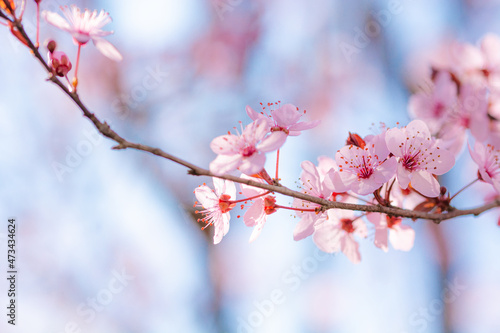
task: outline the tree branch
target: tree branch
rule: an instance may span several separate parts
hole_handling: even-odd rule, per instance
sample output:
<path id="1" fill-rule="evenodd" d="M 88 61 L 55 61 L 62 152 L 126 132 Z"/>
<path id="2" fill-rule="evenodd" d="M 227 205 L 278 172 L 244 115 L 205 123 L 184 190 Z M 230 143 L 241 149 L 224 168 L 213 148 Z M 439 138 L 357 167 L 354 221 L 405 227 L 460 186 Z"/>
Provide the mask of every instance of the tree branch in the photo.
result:
<path id="1" fill-rule="evenodd" d="M 461 210 L 457 209 L 446 213 L 430 213 L 406 210 L 401 208 L 378 205 L 363 205 L 337 202 L 331 201 L 292 190 L 282 185 L 272 185 L 238 177 L 231 175 L 215 175 L 209 171 L 168 153 L 161 149 L 142 144 L 131 142 L 127 140 L 112 130 L 108 124 L 98 119 L 81 101 L 78 94 L 72 91 L 53 74 L 49 66 L 24 30 L 23 25 L 18 21 L 13 23 L 27 42 L 29 47 L 34 55 L 44 67 L 49 74 L 49 80 L 56 84 L 67 95 L 73 100 L 83 113 L 84 117 L 88 118 L 102 135 L 116 142 L 118 145 L 112 148 L 117 150 L 129 148 L 150 153 L 186 167 L 190 175 L 215 177 L 268 190 L 272 192 L 318 204 L 324 209 L 339 209 L 368 212 L 376 212 L 396 216 L 415 219 L 425 219 L 434 221 L 435 223 L 461 216 L 468 215 L 472 215 L 476 216 L 488 210 L 500 206 L 500 199 L 476 208 Z"/>

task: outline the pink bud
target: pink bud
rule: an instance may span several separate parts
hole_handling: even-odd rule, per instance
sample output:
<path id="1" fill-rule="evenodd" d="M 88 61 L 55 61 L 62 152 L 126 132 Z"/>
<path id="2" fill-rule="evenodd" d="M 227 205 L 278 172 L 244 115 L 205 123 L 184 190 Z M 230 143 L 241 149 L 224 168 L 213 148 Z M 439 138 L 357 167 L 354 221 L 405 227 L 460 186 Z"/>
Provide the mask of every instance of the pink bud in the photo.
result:
<path id="1" fill-rule="evenodd" d="M 67 75 L 67 73 L 71 70 L 72 66 L 71 62 L 70 62 L 68 57 L 64 52 L 60 51 L 56 51 L 52 53 L 48 53 L 49 62 L 49 66 L 52 68 L 56 75 L 63 77 Z"/>

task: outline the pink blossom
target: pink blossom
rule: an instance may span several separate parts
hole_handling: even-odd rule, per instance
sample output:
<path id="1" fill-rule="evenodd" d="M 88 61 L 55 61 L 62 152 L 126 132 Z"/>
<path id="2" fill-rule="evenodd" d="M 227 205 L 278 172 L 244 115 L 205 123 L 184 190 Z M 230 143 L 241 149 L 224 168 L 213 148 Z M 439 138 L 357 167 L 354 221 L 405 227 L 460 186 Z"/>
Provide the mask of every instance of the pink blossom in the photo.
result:
<path id="1" fill-rule="evenodd" d="M 375 236 L 374 245 L 386 252 L 388 251 L 388 239 L 394 249 L 404 251 L 409 251 L 413 248 L 415 236 L 415 231 L 410 226 L 401 224 L 401 218 L 392 217 L 385 214 L 375 213 L 370 213 L 367 217 L 369 221 L 375 225 Z"/>
<path id="2" fill-rule="evenodd" d="M 275 198 L 271 195 L 264 196 L 263 194 L 268 191 L 244 184 L 240 184 L 241 186 L 242 194 L 248 198 L 259 196 L 261 196 L 253 199 L 253 203 L 247 210 L 243 218 L 246 226 L 255 227 L 251 235 L 249 242 L 253 242 L 260 234 L 269 215 L 276 212 Z M 263 179 L 251 177 L 244 175 L 241 178 L 250 179 L 258 182 L 265 183 Z"/>
<path id="3" fill-rule="evenodd" d="M 97 49 L 104 55 L 109 58 L 116 61 L 122 61 L 122 56 L 111 43 L 102 38 L 113 33 L 112 31 L 104 31 L 100 29 L 111 21 L 109 14 L 103 10 L 98 14 L 97 9 L 92 12 L 86 9 L 82 13 L 80 9 L 74 5 L 70 7 L 66 6 L 60 7 L 66 19 L 66 20 L 57 13 L 47 11 L 43 11 L 42 15 L 47 22 L 60 29 L 69 32 L 72 36 L 76 45 L 85 45 L 88 41 L 92 40 Z"/>
<path id="4" fill-rule="evenodd" d="M 205 216 L 200 220 L 206 223 L 205 229 L 209 225 L 214 225 L 214 244 L 218 244 L 227 233 L 229 229 L 230 211 L 236 204 L 232 202 L 236 197 L 236 188 L 233 182 L 217 178 L 213 178 L 214 190 L 207 186 L 205 184 L 196 188 L 194 192 L 198 201 L 204 209 L 200 212 Z"/>
<path id="5" fill-rule="evenodd" d="M 421 91 L 411 96 L 408 105 L 408 111 L 412 117 L 420 119 L 427 123 L 432 133 L 436 134 L 445 122 L 447 116 L 452 110 L 457 103 L 457 84 L 452 80 L 450 72 L 445 71 L 441 71 L 435 76 L 434 85 L 431 91 Z"/>
<path id="6" fill-rule="evenodd" d="M 476 141 L 474 148 L 474 152 L 469 145 L 469 151 L 474 162 L 478 165 L 479 169 L 479 173 L 482 179 L 486 182 L 492 185 L 499 194 L 500 192 L 500 163 L 499 159 L 500 155 L 500 151 L 495 149 L 492 145 L 485 145 L 481 143 Z"/>
<path id="7" fill-rule="evenodd" d="M 221 175 L 232 171 L 238 169 L 245 174 L 250 175 L 258 173 L 264 168 L 266 158 L 264 153 L 273 151 L 278 149 L 282 146 L 286 139 L 286 134 L 280 131 L 268 134 L 266 120 L 259 119 L 246 126 L 241 135 L 236 135 L 230 134 L 219 136 L 212 141 L 210 146 L 214 153 L 218 154 L 217 158 L 210 163 L 210 171 L 217 175 Z"/>
<path id="8" fill-rule="evenodd" d="M 339 174 L 342 181 L 347 188 L 355 193 L 362 195 L 366 195 L 373 192 L 393 177 L 396 171 L 397 163 L 394 158 L 388 158 L 389 153 L 385 141 L 385 132 L 379 135 L 365 138 L 366 144 L 364 147 L 352 145 L 345 146 L 336 153 L 336 161 L 339 166 Z"/>
<path id="9" fill-rule="evenodd" d="M 490 121 L 488 117 L 488 93 L 486 87 L 470 83 L 461 84 L 460 94 L 458 104 L 447 116 L 443 118 L 443 124 L 438 136 L 441 142 L 441 147 L 446 149 L 457 156 L 462 152 L 466 139 L 466 130 L 469 129 L 471 134 L 479 141 L 485 141 L 488 137 L 489 133 L 488 129 Z"/>
<path id="10" fill-rule="evenodd" d="M 388 129 L 386 136 L 386 141 L 389 151 L 396 156 L 398 160 L 397 173 L 397 178 L 400 185 L 405 190 L 411 181 L 412 187 L 422 194 L 428 197 L 437 197 L 440 192 L 440 185 L 433 175 L 441 175 L 449 171 L 453 166 L 455 162 L 454 156 L 449 152 L 444 149 L 441 149 L 431 137 L 428 127 L 422 120 L 414 120 L 405 127 Z"/>
<path id="11" fill-rule="evenodd" d="M 327 213 L 328 218 L 316 224 L 313 236 L 313 240 L 318 247 L 324 252 L 331 253 L 342 251 L 352 263 L 359 263 L 361 260 L 361 256 L 359 250 L 359 245 L 353 236 L 355 235 L 366 239 L 367 235 L 367 229 L 365 224 L 360 218 L 356 218 L 353 211 L 330 209 Z"/>
<path id="12" fill-rule="evenodd" d="M 414 230 L 409 226 L 401 224 L 402 219 L 398 217 L 389 216 L 385 214 L 377 213 L 371 213 L 367 214 L 367 220 L 375 225 L 375 234 L 374 245 L 386 252 L 388 251 L 388 240 L 396 250 L 408 251 L 413 247 L 415 235 Z M 422 201 L 422 197 L 413 192 L 412 194 L 406 195 L 398 184 L 396 179 L 395 178 L 381 188 L 381 196 L 387 196 L 386 190 L 390 189 L 390 193 L 388 197 L 390 204 L 397 207 L 405 207 L 405 201 L 406 203 L 407 209 L 413 209 L 417 204 L 416 200 Z"/>
<path id="13" fill-rule="evenodd" d="M 491 88 L 492 88 L 498 91 L 500 88 L 500 38 L 496 35 L 491 33 L 484 36 L 481 42 L 480 46 L 484 61 L 482 70 Z"/>
<path id="14" fill-rule="evenodd" d="M 67 56 L 65 52 L 59 51 L 55 51 L 53 52 L 48 52 L 49 65 L 56 75 L 63 77 L 65 77 L 72 67 L 72 65 Z"/>
<path id="15" fill-rule="evenodd" d="M 320 198 L 329 200 L 334 199 L 332 195 L 346 191 L 338 175 L 337 166 L 334 160 L 325 156 L 318 157 L 319 163 L 317 167 L 310 161 L 305 161 L 300 164 L 303 170 L 300 178 L 302 183 L 302 192 Z M 327 218 L 325 212 L 316 212 L 315 209 L 321 207 L 317 204 L 295 198 L 293 204 L 293 208 L 298 209 L 297 216 L 301 218 L 294 230 L 294 240 L 300 240 L 311 235 L 314 231 L 314 224 Z M 300 209 L 304 209 L 302 212 Z"/>
<path id="16" fill-rule="evenodd" d="M 273 132 L 278 131 L 282 131 L 288 135 L 293 136 L 297 136 L 301 134 L 301 131 L 313 128 L 320 124 L 320 120 L 299 122 L 303 114 L 299 112 L 297 107 L 291 104 L 286 104 L 275 109 L 271 110 L 271 115 L 268 115 L 263 112 L 258 113 L 249 106 L 246 107 L 247 114 L 252 120 L 265 119 L 269 126 L 269 130 Z M 275 104 L 267 104 L 270 106 Z"/>

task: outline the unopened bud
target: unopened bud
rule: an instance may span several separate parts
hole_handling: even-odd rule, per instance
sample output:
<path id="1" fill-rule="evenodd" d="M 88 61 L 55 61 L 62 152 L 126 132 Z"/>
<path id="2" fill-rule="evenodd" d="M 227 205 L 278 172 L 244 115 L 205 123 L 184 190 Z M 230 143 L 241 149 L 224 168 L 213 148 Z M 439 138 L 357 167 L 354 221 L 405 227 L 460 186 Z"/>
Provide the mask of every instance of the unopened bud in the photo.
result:
<path id="1" fill-rule="evenodd" d="M 47 41 L 46 42 L 46 47 L 49 52 L 52 53 L 54 52 L 57 46 L 57 43 L 53 40 L 49 40 Z"/>
<path id="2" fill-rule="evenodd" d="M 62 77 L 66 76 L 69 71 L 71 70 L 72 66 L 71 61 L 70 63 L 69 59 L 65 53 L 61 51 L 57 51 L 53 52 L 49 52 L 48 54 L 49 60 L 49 65 L 53 70 L 55 74 L 61 77 Z"/>

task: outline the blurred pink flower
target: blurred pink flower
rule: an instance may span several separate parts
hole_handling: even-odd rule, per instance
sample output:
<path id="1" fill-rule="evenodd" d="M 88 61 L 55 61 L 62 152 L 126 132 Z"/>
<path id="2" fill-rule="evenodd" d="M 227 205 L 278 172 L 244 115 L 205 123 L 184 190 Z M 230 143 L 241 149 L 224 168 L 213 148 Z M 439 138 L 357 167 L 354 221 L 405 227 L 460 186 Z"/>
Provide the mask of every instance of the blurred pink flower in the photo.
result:
<path id="1" fill-rule="evenodd" d="M 408 111 L 412 117 L 420 119 L 426 122 L 433 134 L 437 133 L 445 122 L 445 120 L 448 115 L 457 104 L 457 84 L 453 81 L 449 72 L 445 71 L 440 71 L 436 76 L 434 80 L 434 84 L 431 91 L 421 91 L 411 96 L 409 100 Z"/>
<path id="2" fill-rule="evenodd" d="M 444 149 L 441 149 L 431 137 L 428 127 L 422 120 L 414 120 L 406 126 L 402 128 L 393 128 L 388 130 L 386 136 L 386 141 L 389 151 L 398 158 L 397 175 L 397 180 L 402 188 L 406 189 L 411 181 L 412 187 L 422 194 L 428 197 L 437 197 L 440 193 L 440 185 L 433 175 L 441 175 L 447 172 L 453 167 L 455 160 L 453 154 Z"/>
<path id="3" fill-rule="evenodd" d="M 204 209 L 203 211 L 197 212 L 206 215 L 200 220 L 206 223 L 205 228 L 210 225 L 214 225 L 214 244 L 218 244 L 227 233 L 229 229 L 230 211 L 236 204 L 232 202 L 236 197 L 236 188 L 233 182 L 217 178 L 213 178 L 214 190 L 207 186 L 205 184 L 196 188 L 194 192 L 197 199 Z"/>
<path id="4" fill-rule="evenodd" d="M 371 213 L 367 215 L 368 220 L 375 225 L 375 236 L 374 245 L 386 252 L 388 251 L 388 239 L 395 250 L 409 251 L 413 248 L 415 236 L 415 231 L 410 226 L 402 224 L 401 218 L 385 215 L 387 214 Z"/>
<path id="5" fill-rule="evenodd" d="M 316 223 L 313 238 L 316 245 L 324 252 L 331 253 L 342 251 L 352 263 L 359 263 L 361 260 L 361 256 L 359 250 L 359 245 L 353 236 L 355 235 L 366 239 L 367 235 L 367 229 L 365 224 L 360 218 L 356 218 L 353 211 L 345 210 L 331 209 L 327 211 L 328 219 L 323 220 L 321 223 Z"/>
<path id="6" fill-rule="evenodd" d="M 389 152 L 385 140 L 386 131 L 376 136 L 371 136 L 361 140 L 365 146 L 361 147 L 351 144 L 340 149 L 336 154 L 336 161 L 339 166 L 339 174 L 342 181 L 347 188 L 357 194 L 364 195 L 370 194 L 380 187 L 395 175 L 397 164 L 395 158 L 388 158 Z"/>
<path id="7" fill-rule="evenodd" d="M 90 40 L 92 40 L 97 49 L 105 56 L 115 61 L 122 61 L 122 56 L 112 44 L 102 38 L 113 33 L 112 31 L 104 31 L 100 29 L 111 21 L 109 14 L 103 10 L 98 14 L 96 9 L 92 12 L 86 9 L 82 13 L 78 7 L 71 5 L 71 7 L 65 6 L 60 7 L 66 19 L 66 20 L 58 14 L 50 11 L 43 11 L 42 15 L 47 22 L 62 30 L 69 32 L 72 36 L 75 43 L 80 46 L 85 44 Z"/>
<path id="8" fill-rule="evenodd" d="M 493 146 L 489 145 L 485 145 L 481 143 L 476 141 L 473 151 L 469 145 L 469 151 L 474 162 L 478 165 L 479 169 L 479 173 L 482 179 L 486 182 L 492 185 L 499 194 L 500 192 L 500 163 L 499 159 L 500 155 L 500 151 L 496 150 Z"/>
<path id="9" fill-rule="evenodd" d="M 299 112 L 297 107 L 291 104 L 286 104 L 275 109 L 271 110 L 271 116 L 263 112 L 259 113 L 255 111 L 249 106 L 246 107 L 247 114 L 252 120 L 265 119 L 269 126 L 269 130 L 273 132 L 276 131 L 282 131 L 291 136 L 299 136 L 303 130 L 311 129 L 320 124 L 320 120 L 299 122 L 304 113 Z M 274 103 L 269 103 L 268 106 L 274 106 Z"/>
<path id="10" fill-rule="evenodd" d="M 258 119 L 245 127 L 241 135 L 235 135 L 231 134 L 219 136 L 212 141 L 210 146 L 214 153 L 218 154 L 217 158 L 210 163 L 210 171 L 217 175 L 221 175 L 229 172 L 238 169 L 244 174 L 251 175 L 258 173 L 264 168 L 266 158 L 264 153 L 273 151 L 279 149 L 284 143 L 287 137 L 284 132 L 273 132 L 268 135 L 267 122 L 262 119 Z"/>

